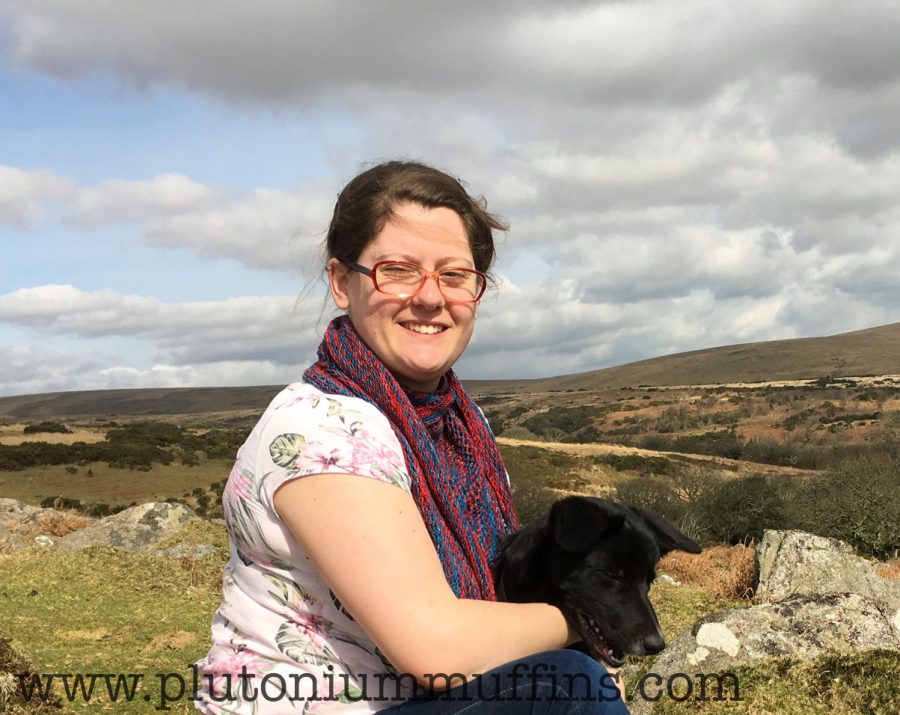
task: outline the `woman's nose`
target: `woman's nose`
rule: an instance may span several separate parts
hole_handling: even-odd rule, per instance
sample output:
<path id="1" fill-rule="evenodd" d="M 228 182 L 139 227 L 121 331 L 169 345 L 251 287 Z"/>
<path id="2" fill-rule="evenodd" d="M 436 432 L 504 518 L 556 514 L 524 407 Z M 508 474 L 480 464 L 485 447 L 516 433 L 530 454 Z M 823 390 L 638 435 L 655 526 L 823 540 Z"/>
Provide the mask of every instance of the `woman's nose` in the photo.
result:
<path id="1" fill-rule="evenodd" d="M 440 290 L 437 274 L 426 277 L 421 289 L 413 296 L 413 302 L 419 305 L 431 308 L 442 307 L 445 302 L 444 296 Z"/>

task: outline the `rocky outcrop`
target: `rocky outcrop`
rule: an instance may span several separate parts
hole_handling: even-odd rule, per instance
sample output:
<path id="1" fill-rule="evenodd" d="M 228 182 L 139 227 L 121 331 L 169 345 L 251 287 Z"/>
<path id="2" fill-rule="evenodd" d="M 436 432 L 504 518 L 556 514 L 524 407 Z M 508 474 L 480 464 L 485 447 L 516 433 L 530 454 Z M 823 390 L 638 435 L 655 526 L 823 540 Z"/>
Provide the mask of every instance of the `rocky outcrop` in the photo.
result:
<path id="1" fill-rule="evenodd" d="M 220 548 L 207 544 L 176 544 L 164 549 L 158 549 L 159 543 L 181 530 L 188 523 L 199 518 L 189 507 L 175 503 L 149 503 L 133 507 L 101 519 L 94 519 L 52 509 L 34 507 L 12 499 L 0 499 L 0 554 L 32 546 L 70 551 L 93 546 L 101 546 L 132 552 L 142 551 L 161 557 L 204 559 L 220 553 Z M 57 533 L 47 533 L 48 528 Z"/>
<path id="2" fill-rule="evenodd" d="M 139 505 L 99 520 L 85 528 L 67 535 L 58 541 L 57 548 L 61 550 L 73 550 L 93 546 L 103 546 L 126 551 L 143 551 L 151 548 L 186 525 L 189 521 L 199 518 L 192 510 L 182 504 L 164 502 Z"/>
<path id="3" fill-rule="evenodd" d="M 685 674 L 695 680 L 711 676 L 720 678 L 731 669 L 778 657 L 808 660 L 827 653 L 847 654 L 877 650 L 900 651 L 900 581 L 879 576 L 877 564 L 855 555 L 850 547 L 842 542 L 795 531 L 767 531 L 757 550 L 759 581 L 755 604 L 748 608 L 723 610 L 705 617 L 676 637 L 652 665 L 650 672 L 667 682 L 678 674 Z M 651 712 L 655 703 L 638 697 L 630 705 L 632 712 L 639 715 Z"/>
<path id="4" fill-rule="evenodd" d="M 900 580 L 887 578 L 879 574 L 879 563 L 855 555 L 850 546 L 843 542 L 798 531 L 766 531 L 757 549 L 759 576 L 756 599 L 763 602 L 779 601 L 796 594 L 824 594 L 850 592 L 866 597 L 887 611 L 895 612 L 900 608 Z"/>
<path id="5" fill-rule="evenodd" d="M 42 529 L 41 520 L 60 513 L 53 509 L 36 507 L 27 504 L 23 502 L 7 498 L 0 498 L 0 553 L 14 551 L 32 545 L 46 546 L 49 540 L 57 537 L 49 537 L 38 534 Z"/>

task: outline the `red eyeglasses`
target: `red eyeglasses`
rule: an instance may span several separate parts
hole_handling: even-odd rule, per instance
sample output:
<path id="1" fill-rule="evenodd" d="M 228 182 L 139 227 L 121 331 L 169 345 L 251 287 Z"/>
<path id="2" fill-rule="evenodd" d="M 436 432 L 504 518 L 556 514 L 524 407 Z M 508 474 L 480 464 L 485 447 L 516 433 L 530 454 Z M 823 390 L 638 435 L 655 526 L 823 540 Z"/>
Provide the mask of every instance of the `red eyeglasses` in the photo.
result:
<path id="1" fill-rule="evenodd" d="M 473 269 L 458 267 L 445 268 L 434 271 L 429 271 L 415 264 L 397 261 L 378 261 L 370 269 L 354 262 L 344 263 L 348 268 L 371 278 L 377 291 L 403 298 L 408 298 L 417 294 L 429 278 L 435 278 L 441 294 L 449 302 L 473 303 L 478 301 L 486 290 L 487 278 L 485 274 Z"/>

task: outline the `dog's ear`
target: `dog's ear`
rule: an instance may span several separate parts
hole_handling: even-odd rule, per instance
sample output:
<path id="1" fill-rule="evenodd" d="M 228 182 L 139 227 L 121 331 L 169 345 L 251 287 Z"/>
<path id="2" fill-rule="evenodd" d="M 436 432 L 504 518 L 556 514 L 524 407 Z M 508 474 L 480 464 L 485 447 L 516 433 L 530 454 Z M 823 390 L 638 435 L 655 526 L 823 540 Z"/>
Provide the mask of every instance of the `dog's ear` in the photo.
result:
<path id="1" fill-rule="evenodd" d="M 633 507 L 631 508 L 641 517 L 654 535 L 662 555 L 674 550 L 679 550 L 696 554 L 702 551 L 701 547 L 692 539 L 684 534 L 666 520 L 652 512 Z"/>
<path id="2" fill-rule="evenodd" d="M 591 550 L 607 532 L 622 527 L 626 512 L 618 505 L 610 501 L 591 497 L 570 496 L 556 502 L 552 505 L 549 516 L 549 525 L 556 543 L 564 550 L 574 553 Z"/>

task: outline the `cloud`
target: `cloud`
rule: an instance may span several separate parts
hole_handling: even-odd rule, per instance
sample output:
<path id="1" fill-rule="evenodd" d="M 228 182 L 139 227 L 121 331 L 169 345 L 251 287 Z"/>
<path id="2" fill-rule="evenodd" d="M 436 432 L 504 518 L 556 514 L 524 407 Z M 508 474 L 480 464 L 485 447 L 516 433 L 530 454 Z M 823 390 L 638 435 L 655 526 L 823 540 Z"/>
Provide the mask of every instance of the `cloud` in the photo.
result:
<path id="1" fill-rule="evenodd" d="M 236 385 L 241 386 L 287 384 L 300 378 L 307 364 L 302 361 L 288 365 L 263 360 L 251 361 L 224 361 L 212 364 L 187 365 L 155 364 L 145 367 L 119 364 L 116 354 L 102 350 L 92 351 L 53 350 L 45 348 L 0 346 L 0 360 L 4 366 L 0 384 L 0 396 L 77 390 Z"/>
<path id="2" fill-rule="evenodd" d="M 217 190 L 197 183 L 180 173 L 169 173 L 143 181 L 109 180 L 92 187 L 79 189 L 73 196 L 64 220 L 77 226 L 94 227 L 125 221 L 153 219 L 174 214 L 181 214 L 211 205 L 219 199 Z"/>
<path id="3" fill-rule="evenodd" d="M 154 298 L 123 294 L 113 290 L 83 291 L 69 285 L 45 285 L 0 295 L 0 322 L 31 329 L 43 334 L 71 336 L 88 340 L 118 337 L 149 341 L 157 361 L 178 367 L 229 362 L 270 362 L 277 365 L 293 365 L 301 354 L 311 358 L 318 342 L 317 331 L 325 325 L 319 318 L 322 312 L 313 299 L 301 304 L 299 313 L 295 297 L 281 296 L 240 297 L 221 301 L 204 301 L 188 303 L 164 303 Z"/>
<path id="4" fill-rule="evenodd" d="M 333 204 L 333 198 L 325 200 L 319 187 L 305 187 L 297 191 L 259 189 L 229 201 L 222 201 L 211 207 L 188 211 L 167 217 L 154 217 L 145 224 L 141 239 L 149 245 L 186 248 L 202 257 L 225 257 L 237 260 L 247 267 L 283 271 L 291 273 L 313 273 L 322 266 L 321 248 Z"/>
<path id="5" fill-rule="evenodd" d="M 203 0 L 171 7 L 148 1 L 129 3 L 128 11 L 100 0 L 84 0 L 76 7 L 47 0 L 7 0 L 4 11 L 9 27 L 9 60 L 64 79 L 97 72 L 110 73 L 139 88 L 165 83 L 233 99 L 282 102 L 359 92 L 371 98 L 387 88 L 404 88 L 419 93 L 443 93 L 564 96 L 591 103 L 694 102 L 714 95 L 737 78 L 758 74 L 808 75 L 829 88 L 880 87 L 896 82 L 900 69 L 895 40 L 900 28 L 900 9 L 889 3 L 870 3 L 865 12 L 841 2 L 760 0 L 730 3 L 727 10 L 712 0 L 621 2 L 572 2 L 561 4 L 459 1 L 451 12 L 414 2 L 345 6 L 320 0 L 287 3 L 259 0 L 250 14 L 244 4 L 235 1 Z"/>
<path id="6" fill-rule="evenodd" d="M 6 223 L 21 228 L 31 228 L 45 216 L 43 202 L 48 199 L 62 199 L 68 197 L 75 189 L 70 181 L 48 170 L 26 170 L 13 167 L 0 165 L 0 224 Z"/>
<path id="7" fill-rule="evenodd" d="M 101 74 L 122 96 L 164 88 L 212 98 L 222 112 L 239 111 L 249 124 L 261 113 L 288 126 L 340 117 L 353 139 L 314 158 L 324 168 L 300 186 L 205 185 L 176 169 L 140 180 L 112 179 L 81 187 L 49 171 L 0 168 L 0 222 L 32 227 L 59 205 L 62 227 L 90 236 L 98 228 L 128 221 L 131 239 L 176 257 L 178 248 L 203 258 L 227 259 L 253 270 L 305 273 L 310 279 L 322 266 L 320 246 L 339 184 L 356 170 L 355 161 L 394 156 L 421 158 L 459 176 L 513 227 L 499 245 L 502 289 L 483 303 L 474 342 L 459 366 L 470 377 L 557 374 L 718 344 L 829 333 L 897 321 L 900 299 L 893 286 L 900 267 L 900 121 L 900 6 L 882 2 L 859 7 L 829 0 L 733 2 L 726 7 L 711 0 L 539 3 L 459 1 L 452 11 L 417 2 L 339 4 L 308 0 L 292 3 L 263 0 L 252 9 L 231 0 L 168 5 L 137 1 L 125 8 L 103 1 L 7 0 L 0 14 L 7 40 L 0 54 L 8 65 L 71 82 Z M 324 321 L 319 303 L 294 310 L 290 295 L 193 302 L 73 288 L 70 275 L 0 296 L 1 318 L 37 335 L 66 335 L 98 345 L 113 335 L 148 344 L 152 363 L 113 366 L 97 380 L 138 385 L 275 375 L 309 359 Z"/>

